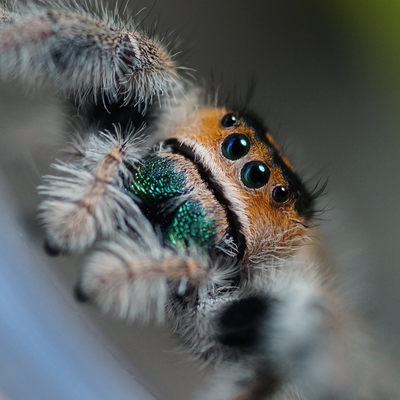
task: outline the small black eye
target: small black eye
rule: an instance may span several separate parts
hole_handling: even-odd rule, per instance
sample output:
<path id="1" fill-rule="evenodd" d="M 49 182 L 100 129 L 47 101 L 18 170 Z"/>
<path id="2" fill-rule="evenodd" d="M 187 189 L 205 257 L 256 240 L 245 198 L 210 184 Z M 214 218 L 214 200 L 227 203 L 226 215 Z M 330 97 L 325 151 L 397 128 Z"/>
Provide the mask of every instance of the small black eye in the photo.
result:
<path id="1" fill-rule="evenodd" d="M 236 133 L 236 134 L 231 135 L 224 139 L 221 149 L 223 156 L 230 160 L 235 160 L 239 159 L 248 153 L 250 146 L 249 140 L 244 135 Z"/>
<path id="2" fill-rule="evenodd" d="M 278 186 L 274 188 L 272 192 L 272 197 L 274 201 L 278 203 L 282 203 L 286 201 L 289 197 L 290 193 L 288 189 L 283 186 Z"/>
<path id="3" fill-rule="evenodd" d="M 233 113 L 229 113 L 224 116 L 221 121 L 221 125 L 226 128 L 234 126 L 238 121 L 237 117 Z"/>
<path id="4" fill-rule="evenodd" d="M 270 171 L 268 167 L 264 164 L 258 161 L 254 161 L 249 163 L 244 166 L 241 172 L 241 178 L 245 186 L 252 188 L 259 188 L 263 186 L 268 182 L 270 175 Z"/>

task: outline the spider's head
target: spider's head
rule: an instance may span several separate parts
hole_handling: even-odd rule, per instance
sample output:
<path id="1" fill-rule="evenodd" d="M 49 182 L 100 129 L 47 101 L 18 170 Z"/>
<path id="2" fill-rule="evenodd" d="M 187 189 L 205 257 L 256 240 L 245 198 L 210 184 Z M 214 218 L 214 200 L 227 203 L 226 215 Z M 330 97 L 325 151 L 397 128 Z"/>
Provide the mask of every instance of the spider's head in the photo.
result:
<path id="1" fill-rule="evenodd" d="M 175 202 L 172 220 L 164 203 L 163 212 L 156 215 L 157 223 L 162 225 L 170 242 L 182 239 L 196 242 L 202 246 L 225 248 L 232 244 L 238 258 L 245 263 L 258 264 L 268 257 L 279 257 L 285 254 L 302 234 L 305 226 L 312 213 L 312 199 L 290 164 L 270 135 L 255 118 L 221 108 L 198 111 L 171 131 L 168 138 L 161 144 L 159 151 L 147 158 L 135 179 L 136 194 L 143 189 L 143 181 L 152 175 L 152 189 L 163 193 L 164 201 L 180 193 L 181 204 Z M 162 218 L 169 220 L 163 226 Z M 145 200 L 146 207 L 150 204 Z M 157 198 L 158 206 L 161 200 Z"/>

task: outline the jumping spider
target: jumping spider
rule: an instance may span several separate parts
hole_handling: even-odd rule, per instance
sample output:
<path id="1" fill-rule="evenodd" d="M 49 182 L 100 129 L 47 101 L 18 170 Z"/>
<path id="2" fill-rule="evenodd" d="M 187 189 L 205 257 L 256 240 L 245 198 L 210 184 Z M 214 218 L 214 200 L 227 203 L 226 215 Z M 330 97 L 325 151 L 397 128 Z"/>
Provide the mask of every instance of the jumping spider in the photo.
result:
<path id="1" fill-rule="evenodd" d="M 359 399 L 392 398 L 380 367 L 353 318 L 320 272 L 319 266 L 308 263 L 298 255 L 312 220 L 315 195 L 309 192 L 262 122 L 247 110 L 235 109 L 226 104 L 210 105 L 205 93 L 182 75 L 182 69 L 161 41 L 146 36 L 130 22 L 126 23 L 104 9 L 97 14 L 81 7 L 55 3 L 44 7 L 32 6 L 0 10 L 0 69 L 3 76 L 20 78 L 41 87 L 49 81 L 74 102 L 83 122 L 74 144 L 74 159 L 53 165 L 60 175 L 44 177 L 46 183 L 38 189 L 44 197 L 40 210 L 47 237 L 46 248 L 49 253 L 76 254 L 89 249 L 100 235 L 105 244 L 87 260 L 76 290 L 77 297 L 131 320 L 172 320 L 174 332 L 193 355 L 215 363 L 215 382 L 205 398 L 226 400 L 287 399 Z"/>

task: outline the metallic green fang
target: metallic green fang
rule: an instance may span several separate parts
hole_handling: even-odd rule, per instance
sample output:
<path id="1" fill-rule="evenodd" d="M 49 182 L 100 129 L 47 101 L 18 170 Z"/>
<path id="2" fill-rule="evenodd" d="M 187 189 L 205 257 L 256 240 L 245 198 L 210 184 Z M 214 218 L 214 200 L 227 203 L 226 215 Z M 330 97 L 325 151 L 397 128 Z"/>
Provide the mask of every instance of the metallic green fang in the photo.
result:
<path id="1" fill-rule="evenodd" d="M 165 244 L 173 249 L 180 249 L 185 250 L 191 243 L 211 251 L 216 246 L 216 222 L 206 214 L 199 197 L 191 188 L 185 169 L 178 165 L 177 161 L 167 156 L 152 155 L 143 159 L 142 163 L 134 173 L 132 180 L 127 188 L 130 193 L 134 196 L 135 200 L 139 199 L 139 205 L 146 216 L 155 226 L 161 230 Z M 190 195 L 188 199 L 180 203 L 178 197 L 186 194 Z M 172 198 L 177 198 L 175 205 L 170 207 Z"/>

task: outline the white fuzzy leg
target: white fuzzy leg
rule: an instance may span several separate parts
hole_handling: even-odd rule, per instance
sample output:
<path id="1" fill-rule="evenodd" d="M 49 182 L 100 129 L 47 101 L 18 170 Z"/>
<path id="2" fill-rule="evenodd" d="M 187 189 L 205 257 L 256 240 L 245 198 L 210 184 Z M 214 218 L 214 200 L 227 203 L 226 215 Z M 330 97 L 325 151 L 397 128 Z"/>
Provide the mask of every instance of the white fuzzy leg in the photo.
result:
<path id="1" fill-rule="evenodd" d="M 137 103 L 151 101 L 153 97 L 172 93 L 176 87 L 181 86 L 175 65 L 165 48 L 160 44 L 135 30 L 119 29 L 123 24 L 104 15 L 105 23 L 99 15 L 70 11 L 63 7 L 50 10 L 36 9 L 30 8 L 25 15 L 19 15 L 16 21 L 0 31 L 0 72 L 7 77 L 20 77 L 26 82 L 39 87 L 50 81 L 67 94 L 73 94 L 79 101 L 83 101 L 88 95 L 96 97 L 107 98 L 114 101 L 122 97 L 127 102 L 132 99 Z M 1 10 L 0 19 L 10 23 L 11 13 Z"/>
<path id="2" fill-rule="evenodd" d="M 48 198 L 40 205 L 41 214 L 45 227 L 49 246 L 56 251 L 75 253 L 82 252 L 95 241 L 98 230 L 106 237 L 112 236 L 119 228 L 123 228 L 128 220 L 132 220 L 131 224 L 135 225 L 135 217 L 142 216 L 139 208 L 123 189 L 123 180 L 127 178 L 129 174 L 126 164 L 133 165 L 138 162 L 142 150 L 140 146 L 142 139 L 133 137 L 123 139 L 117 132 L 114 137 L 110 133 L 90 136 L 88 140 L 80 144 L 79 150 L 82 154 L 82 159 L 70 164 L 60 162 L 52 166 L 65 176 L 44 176 L 45 185 L 39 187 L 39 193 Z"/>
<path id="3" fill-rule="evenodd" d="M 387 367 L 385 359 L 361 324 L 332 290 L 318 279 L 313 269 L 309 266 L 308 269 L 293 270 L 289 273 L 278 271 L 271 281 L 268 296 L 277 300 L 270 319 L 264 326 L 266 334 L 263 349 L 268 361 L 282 371 L 283 379 L 299 383 L 305 398 L 309 400 L 356 400 L 395 399 L 394 388 L 390 381 L 390 371 Z"/>
<path id="4" fill-rule="evenodd" d="M 391 371 L 384 357 L 366 331 L 364 326 L 356 319 L 327 284 L 320 279 L 314 266 L 304 267 L 293 262 L 271 272 L 265 282 L 264 291 L 248 292 L 243 298 L 254 296 L 267 305 L 266 311 L 256 315 L 259 326 L 259 335 L 255 335 L 253 346 L 236 361 L 219 365 L 216 371 L 210 391 L 200 396 L 202 400 L 353 400 L 399 399 L 399 393 L 391 378 Z M 242 315 L 239 319 L 246 325 L 246 317 Z M 254 311 L 249 309 L 250 323 Z M 260 315 L 265 322 L 260 323 Z"/>
<path id="5" fill-rule="evenodd" d="M 171 292 L 183 295 L 188 287 L 196 288 L 194 295 L 202 297 L 216 285 L 226 284 L 231 276 L 227 271 L 220 271 L 218 263 L 212 264 L 207 255 L 197 249 L 184 254 L 177 254 L 162 246 L 158 237 L 148 222 L 143 219 L 137 231 L 139 237 L 134 240 L 124 235 L 119 235 L 114 242 L 105 244 L 103 250 L 99 251 L 92 256 L 84 267 L 78 288 L 80 296 L 93 302 L 105 312 L 111 312 L 130 320 L 146 321 L 153 318 L 160 323 L 164 320 L 166 309 L 171 300 L 170 296 Z"/>

